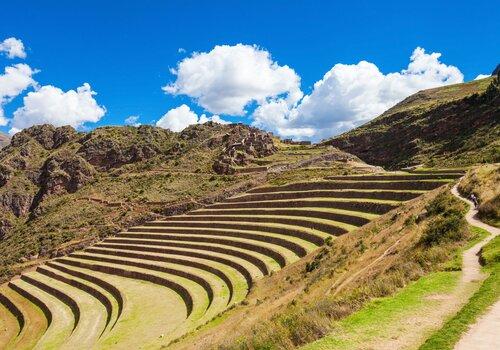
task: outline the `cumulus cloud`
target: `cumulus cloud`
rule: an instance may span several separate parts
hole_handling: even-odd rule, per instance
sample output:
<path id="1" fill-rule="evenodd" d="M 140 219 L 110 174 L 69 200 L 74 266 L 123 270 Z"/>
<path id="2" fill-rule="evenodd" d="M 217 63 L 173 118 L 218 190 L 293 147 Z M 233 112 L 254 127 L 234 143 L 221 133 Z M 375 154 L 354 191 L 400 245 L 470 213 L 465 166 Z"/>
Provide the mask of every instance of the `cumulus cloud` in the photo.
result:
<path id="1" fill-rule="evenodd" d="M 492 75 L 486 74 L 479 74 L 479 76 L 478 74 L 474 80 L 478 80 L 490 77 Z"/>
<path id="2" fill-rule="evenodd" d="M 420 90 L 450 84 L 463 82 L 463 75 L 458 68 L 440 62 L 441 53 L 433 53 L 427 54 L 423 48 L 417 47 L 412 53 L 408 68 L 396 73 L 383 74 L 375 64 L 365 61 L 350 65 L 342 64 L 337 64 L 325 74 L 323 78 L 314 84 L 313 91 L 302 99 L 296 106 L 289 108 L 289 104 L 281 98 L 270 99 L 257 108 L 253 113 L 254 125 L 274 131 L 283 136 L 316 140 L 335 135 L 359 125 L 377 116 L 406 97 Z"/>
<path id="3" fill-rule="evenodd" d="M 300 87 L 300 77 L 288 66 L 280 66 L 277 62 L 273 61 L 270 53 L 255 46 L 238 44 L 233 46 L 223 45 L 214 47 L 210 52 L 196 53 L 178 63 L 177 68 L 170 71 L 176 76 L 176 81 L 162 88 L 166 93 L 177 95 L 187 95 L 194 99 L 197 103 L 208 111 L 215 114 L 244 115 L 246 106 L 254 102 L 261 104 L 270 98 L 283 97 L 288 104 L 293 105 L 303 96 Z"/>
<path id="4" fill-rule="evenodd" d="M 230 124 L 230 122 L 223 119 L 218 115 L 214 115 L 210 117 L 208 117 L 204 114 L 202 114 L 199 118 L 198 122 L 199 124 L 203 124 L 210 121 L 215 123 L 222 124 Z"/>
<path id="5" fill-rule="evenodd" d="M 139 118 L 139 116 L 137 115 L 131 115 L 125 119 L 125 124 L 127 125 L 131 125 L 137 127 L 141 125 L 142 124 L 138 122 Z"/>
<path id="6" fill-rule="evenodd" d="M 12 59 L 17 57 L 20 58 L 26 58 L 26 53 L 24 47 L 24 45 L 22 41 L 13 37 L 5 39 L 3 42 L 0 42 L 0 53 L 4 53 L 7 57 Z"/>
<path id="7" fill-rule="evenodd" d="M 156 126 L 172 130 L 170 131 L 179 132 L 185 128 L 190 125 L 204 123 L 210 121 L 216 122 L 221 124 L 225 124 L 229 123 L 221 119 L 217 114 L 211 117 L 207 117 L 204 113 L 200 117 L 194 112 L 185 104 L 184 104 L 176 108 L 171 109 L 165 114 L 156 122 Z"/>
<path id="8" fill-rule="evenodd" d="M 5 67 L 4 74 L 0 74 L 0 126 L 5 126 L 8 121 L 5 117 L 3 107 L 7 103 L 20 94 L 30 86 L 36 86 L 36 83 L 32 77 L 37 71 L 32 69 L 31 67 L 25 64 L 16 64 L 16 65 Z"/>
<path id="9" fill-rule="evenodd" d="M 65 92 L 59 88 L 49 85 L 43 86 L 35 91 L 28 93 L 23 99 L 24 105 L 16 110 L 10 123 L 11 127 L 10 133 L 12 134 L 22 129 L 38 124 L 50 123 L 56 126 L 69 125 L 77 128 L 82 127 L 85 122 L 95 122 L 99 121 L 106 111 L 104 107 L 99 105 L 94 97 L 96 94 L 88 83 L 85 83 L 75 90 L 70 90 Z"/>

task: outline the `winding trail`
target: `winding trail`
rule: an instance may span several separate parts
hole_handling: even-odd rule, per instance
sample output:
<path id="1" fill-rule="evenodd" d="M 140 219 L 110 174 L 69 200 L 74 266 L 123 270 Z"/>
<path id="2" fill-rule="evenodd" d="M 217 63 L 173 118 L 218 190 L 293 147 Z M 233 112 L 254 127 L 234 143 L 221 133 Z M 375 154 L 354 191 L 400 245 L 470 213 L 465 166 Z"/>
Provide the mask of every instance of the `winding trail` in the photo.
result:
<path id="1" fill-rule="evenodd" d="M 475 324 L 471 326 L 456 345 L 454 350 L 468 350 L 472 349 L 479 350 L 500 349 L 500 301 L 497 301 L 484 315 L 479 318 Z M 466 215 L 466 219 L 470 225 L 477 226 L 490 232 L 490 235 L 470 249 L 465 252 L 463 256 L 463 274 L 462 278 L 464 282 L 468 282 L 482 278 L 481 267 L 478 260 L 477 255 L 482 247 L 495 237 L 500 234 L 500 229 L 486 224 L 476 218 L 477 212 L 472 202 L 460 196 L 457 189 L 457 184 L 451 190 L 452 194 L 468 204 L 471 207 Z"/>

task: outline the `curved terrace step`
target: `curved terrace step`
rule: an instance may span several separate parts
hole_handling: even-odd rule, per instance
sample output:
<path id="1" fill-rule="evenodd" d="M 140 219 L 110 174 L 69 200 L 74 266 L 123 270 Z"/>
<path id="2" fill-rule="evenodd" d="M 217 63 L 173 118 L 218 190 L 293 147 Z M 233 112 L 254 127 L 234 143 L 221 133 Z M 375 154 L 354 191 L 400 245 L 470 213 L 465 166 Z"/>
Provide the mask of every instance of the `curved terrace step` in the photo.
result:
<path id="1" fill-rule="evenodd" d="M 107 349 L 116 348 L 117 340 L 131 348 L 139 348 L 152 342 L 156 342 L 160 334 L 166 334 L 168 341 L 174 339 L 169 336 L 179 336 L 184 333 L 176 333 L 177 330 L 188 329 L 186 325 L 192 323 L 191 319 L 187 319 L 187 310 L 184 301 L 178 293 L 159 284 L 152 283 L 141 279 L 125 278 L 121 276 L 69 265 L 64 265 L 63 262 L 57 262 L 62 266 L 68 267 L 77 272 L 90 273 L 97 278 L 114 286 L 119 290 L 123 298 L 123 309 L 119 319 L 110 330 L 102 335 L 95 347 Z M 156 328 L 158 333 L 153 332 Z"/>
<path id="2" fill-rule="evenodd" d="M 25 323 L 24 316 L 17 306 L 10 301 L 7 297 L 0 292 L 0 349 L 6 349 L 9 345 L 14 343 L 16 339 L 22 331 Z"/>
<path id="3" fill-rule="evenodd" d="M 10 298 L 0 291 L 0 303 L 11 315 L 16 321 L 18 326 L 18 330 L 15 334 L 16 337 L 20 335 L 20 334 L 23 330 L 26 322 L 25 317 L 21 310 L 9 299 Z"/>
<path id="4" fill-rule="evenodd" d="M 20 294 L 13 289 L 8 285 L 4 285 L 1 290 L 2 295 L 20 311 L 23 321 L 19 320 L 20 327 L 19 332 L 15 339 L 5 346 L 6 349 L 18 349 L 16 348 L 29 349 L 34 348 L 49 326 L 49 320 L 52 316 L 48 318 L 40 308 L 34 303 L 30 299 L 34 300 L 35 297 L 26 298 L 28 294 L 21 291 L 24 295 Z M 44 311 L 49 314 L 51 313 L 48 309 Z M 40 300 L 36 302 L 42 304 Z"/>
<path id="5" fill-rule="evenodd" d="M 88 248 L 87 251 L 91 249 L 107 248 L 122 251 L 130 251 L 136 254 L 153 253 L 159 253 L 163 255 L 157 257 L 162 260 L 162 257 L 169 259 L 173 258 L 179 260 L 181 260 L 174 257 L 182 257 L 182 261 L 188 261 L 187 258 L 199 259 L 204 261 L 209 264 L 212 262 L 218 263 L 232 268 L 238 272 L 245 280 L 249 289 L 252 286 L 253 278 L 249 270 L 244 266 L 235 261 L 215 255 L 206 254 L 195 251 L 189 251 L 177 249 L 171 249 L 159 247 L 128 246 L 122 246 L 118 244 L 108 244 L 102 243 L 94 245 L 92 248 Z M 144 259 L 150 259 L 149 256 Z"/>
<path id="6" fill-rule="evenodd" d="M 80 320 L 81 312 L 80 308 L 76 302 L 72 297 L 56 288 L 51 285 L 39 280 L 39 279 L 33 277 L 34 273 L 30 273 L 30 275 L 23 274 L 20 278 L 23 281 L 51 295 L 60 301 L 68 306 L 71 311 L 73 315 L 73 325 L 72 332 L 76 329 L 78 325 Z"/>
<path id="7" fill-rule="evenodd" d="M 288 225 L 285 223 L 273 222 L 274 219 L 278 220 L 278 217 L 262 217 L 263 221 L 261 221 L 257 218 L 253 221 L 246 217 L 241 216 L 241 220 L 235 222 L 231 220 L 225 221 L 216 217 L 212 220 L 202 220 L 197 217 L 190 218 L 187 220 L 168 220 L 151 222 L 141 226 L 131 228 L 126 232 L 169 232 L 169 230 L 180 230 L 184 231 L 205 233 L 229 236 L 232 231 L 233 236 L 252 239 L 251 234 L 271 233 L 288 237 L 295 237 L 304 241 L 317 245 L 322 245 L 325 238 L 329 235 L 339 235 L 344 233 L 351 229 L 355 229 L 352 226 L 338 222 L 332 222 L 328 225 L 329 222 L 299 220 L 290 216 Z M 312 227 L 313 225 L 322 227 L 325 230 L 319 230 Z M 194 228 L 200 230 L 192 230 Z"/>
<path id="8" fill-rule="evenodd" d="M 260 203 L 263 208 L 280 208 L 284 207 L 293 208 L 311 207 L 320 208 L 328 208 L 362 212 L 364 213 L 383 214 L 399 206 L 401 202 L 382 200 L 377 200 L 357 199 L 357 200 L 338 198 L 306 198 L 302 199 L 261 201 Z M 230 202 L 226 203 L 214 204 L 206 207 L 206 209 L 231 209 L 254 208 L 256 206 L 255 202 Z"/>
<path id="9" fill-rule="evenodd" d="M 447 180 L 441 181 L 426 180 L 414 181 L 410 180 L 406 181 L 342 181 L 335 181 L 299 182 L 281 186 L 268 186 L 258 187 L 250 190 L 246 193 L 265 193 L 274 192 L 297 191 L 314 190 L 351 189 L 396 190 L 431 190 L 441 186 L 447 182 Z"/>
<path id="10" fill-rule="evenodd" d="M 96 299 L 105 308 L 106 312 L 106 317 L 105 324 L 103 328 L 101 334 L 107 328 L 110 323 L 112 317 L 113 311 L 113 305 L 111 301 L 106 294 L 103 293 L 98 289 L 90 285 L 69 277 L 65 276 L 61 271 L 45 267 L 50 265 L 46 265 L 37 267 L 36 271 L 48 277 L 66 284 L 78 289 L 86 293 L 90 296 Z"/>
<path id="11" fill-rule="evenodd" d="M 83 349 L 92 347 L 98 340 L 106 328 L 107 311 L 105 306 L 97 299 L 95 295 L 90 294 L 88 289 L 76 283 L 72 285 L 67 284 L 64 277 L 48 267 L 42 267 L 34 271 L 22 276 L 21 278 L 26 277 L 32 280 L 24 279 L 24 280 L 47 292 L 68 306 L 72 311 L 75 320 L 73 330 L 70 336 L 64 341 L 64 347 L 68 349 L 75 349 L 79 348 Z"/>
<path id="12" fill-rule="evenodd" d="M 340 189 L 336 190 L 320 189 L 315 190 L 291 191 L 275 192 L 277 191 L 244 194 L 232 197 L 225 200 L 224 202 L 256 202 L 274 200 L 310 198 L 347 198 L 354 199 L 359 198 L 384 200 L 403 201 L 414 199 L 427 191 L 405 190 L 366 190 L 360 189 L 356 190 Z"/>
<path id="13" fill-rule="evenodd" d="M 181 268 L 185 266 L 204 271 L 216 276 L 224 282 L 229 291 L 230 298 L 229 296 L 228 305 L 233 298 L 234 288 L 233 283 L 225 273 L 220 270 L 209 265 L 194 261 L 183 259 L 160 256 L 156 256 L 143 253 L 136 253 L 128 251 L 123 251 L 111 249 L 97 248 L 93 247 L 85 249 L 85 253 L 97 254 L 101 255 L 134 259 L 134 261 L 150 261 L 168 263 L 173 264 Z M 171 268 L 144 263 L 138 263 L 128 262 L 126 259 L 119 263 L 124 264 L 130 264 L 133 266 L 169 273 L 182 277 L 190 279 L 201 285 L 206 290 L 210 300 L 210 304 L 213 300 L 214 292 L 210 283 L 202 278 L 185 270 L 184 271 Z M 116 259 L 109 259 L 112 261 L 121 261 Z M 74 256 L 82 257 L 79 254 Z M 122 262 L 127 261 L 127 263 Z"/>
<path id="14" fill-rule="evenodd" d="M 323 208 L 305 207 L 301 208 L 282 208 L 260 209 L 254 208 L 232 209 L 201 209 L 190 213 L 184 216 L 175 216 L 170 220 L 175 220 L 178 218 L 190 218 L 196 220 L 200 217 L 202 218 L 215 216 L 222 217 L 248 216 L 255 217 L 263 216 L 292 217 L 317 219 L 321 219 L 357 226 L 361 226 L 366 224 L 372 220 L 377 218 L 378 214 L 371 214 L 355 212 L 347 210 Z M 164 219 L 169 220 L 170 216 Z"/>
<path id="15" fill-rule="evenodd" d="M 247 221 L 281 223 L 291 225 L 307 227 L 329 233 L 331 226 L 337 227 L 339 224 L 346 224 L 354 226 L 362 226 L 378 216 L 376 215 L 356 215 L 356 212 L 344 211 L 339 210 L 336 212 L 319 208 L 285 208 L 257 209 L 253 208 L 243 209 L 227 209 L 213 210 L 207 209 L 195 211 L 183 216 L 174 216 L 165 218 L 164 221 L 188 221 L 192 220 L 201 221 Z"/>
<path id="16" fill-rule="evenodd" d="M 73 332 L 75 325 L 74 313 L 66 304 L 51 294 L 21 279 L 17 279 L 9 282 L 8 286 L 20 295 L 39 307 L 43 313 L 47 321 L 47 328 L 36 344 L 34 348 L 39 349 L 61 348 Z"/>
<path id="17" fill-rule="evenodd" d="M 443 173 L 421 174 L 410 173 L 406 174 L 391 174 L 369 175 L 362 175 L 342 176 L 338 175 L 325 177 L 326 180 L 332 180 L 355 181 L 386 181 L 403 180 L 407 181 L 424 180 L 432 180 L 443 179 L 454 180 L 460 178 L 463 174 L 453 173 Z"/>
<path id="18" fill-rule="evenodd" d="M 261 254 L 254 251 L 245 251 L 244 249 L 234 248 L 228 248 L 227 246 L 215 244 L 198 244 L 190 242 L 179 242 L 157 241 L 158 245 L 153 241 L 148 241 L 131 239 L 109 238 L 97 245 L 108 244 L 118 245 L 122 247 L 129 247 L 132 249 L 155 252 L 161 252 L 156 249 L 173 248 L 189 251 L 200 251 L 206 254 L 220 254 L 223 256 L 227 256 L 231 259 L 240 259 L 256 267 L 264 276 L 269 274 L 270 270 L 264 257 L 270 258 L 266 256 L 259 257 Z"/>
<path id="19" fill-rule="evenodd" d="M 116 269 L 126 269 L 129 274 L 134 273 L 145 274 L 183 286 L 193 300 L 192 305 L 192 312 L 189 317 L 189 320 L 199 322 L 205 319 L 209 319 L 224 310 L 227 306 L 228 293 L 225 284 L 216 276 L 206 273 L 201 272 L 191 268 L 184 267 L 184 275 L 179 277 L 178 272 L 172 268 L 172 264 L 150 263 L 145 263 L 140 260 L 127 258 L 117 259 L 102 255 L 83 253 L 72 255 L 68 258 L 84 265 L 90 264 L 95 266 Z M 212 298 L 216 293 L 219 297 L 216 299 Z M 174 271 L 176 275 L 172 274 Z"/>
<path id="20" fill-rule="evenodd" d="M 92 271 L 97 271 L 112 275 L 144 281 L 159 285 L 170 289 L 176 292 L 182 299 L 186 307 L 187 313 L 186 318 L 190 316 L 193 310 L 193 299 L 190 293 L 185 287 L 178 283 L 156 275 L 133 270 L 125 269 L 104 264 L 98 264 L 83 262 L 73 258 L 60 258 L 55 260 L 63 264 L 86 269 Z"/>
<path id="21" fill-rule="evenodd" d="M 155 235 L 160 238 L 150 237 L 143 237 L 137 234 L 132 237 L 125 237 L 121 238 L 122 234 L 115 238 L 106 239 L 105 242 L 128 243 L 146 245 L 178 247 L 182 244 L 187 244 L 196 243 L 199 247 L 201 243 L 206 243 L 208 247 L 215 245 L 226 247 L 242 249 L 242 251 L 255 252 L 267 257 L 278 264 L 282 269 L 286 264 L 286 259 L 284 254 L 270 247 L 271 245 L 262 244 L 234 239 L 225 239 L 209 237 L 196 237 L 185 235 L 176 236 L 160 235 Z"/>
<path id="22" fill-rule="evenodd" d="M 103 280 L 93 275 L 87 274 L 80 271 L 75 270 L 57 263 L 56 261 L 51 261 L 44 263 L 53 269 L 88 282 L 92 285 L 99 287 L 113 297 L 117 306 L 115 320 L 111 328 L 112 329 L 121 316 L 123 309 L 124 302 L 122 294 L 118 289 L 110 283 Z"/>

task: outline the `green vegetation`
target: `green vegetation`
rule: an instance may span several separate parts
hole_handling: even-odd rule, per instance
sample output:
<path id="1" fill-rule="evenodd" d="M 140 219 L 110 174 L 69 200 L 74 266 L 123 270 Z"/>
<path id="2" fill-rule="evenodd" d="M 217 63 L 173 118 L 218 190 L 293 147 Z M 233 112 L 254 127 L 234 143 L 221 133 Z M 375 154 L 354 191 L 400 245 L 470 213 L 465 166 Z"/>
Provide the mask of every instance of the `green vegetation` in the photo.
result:
<path id="1" fill-rule="evenodd" d="M 378 338 L 388 338 L 397 336 L 396 325 L 402 322 L 416 311 L 429 308 L 438 304 L 439 300 L 429 301 L 429 296 L 439 293 L 449 293 L 456 285 L 460 277 L 457 272 L 435 272 L 421 278 L 409 284 L 393 296 L 375 299 L 368 303 L 359 311 L 334 324 L 332 333 L 325 337 L 301 348 L 305 350 L 351 349 L 366 345 Z"/>
<path id="2" fill-rule="evenodd" d="M 352 235 L 348 244 L 340 238 L 326 245 L 304 267 L 306 282 L 304 296 L 293 301 L 282 311 L 267 320 L 261 322 L 253 327 L 249 335 L 235 339 L 230 343 L 224 345 L 223 349 L 292 349 L 312 342 L 319 338 L 324 338 L 306 348 L 329 349 L 334 345 L 340 348 L 353 348 L 359 342 L 366 341 L 380 332 L 384 325 L 402 319 L 413 309 L 430 305 L 439 301 L 428 302 L 422 298 L 430 294 L 451 291 L 460 277 L 458 272 L 446 271 L 449 264 L 475 236 L 468 233 L 462 225 L 465 204 L 446 191 L 442 191 L 425 205 L 426 215 L 420 215 L 418 220 L 408 220 L 414 216 L 411 211 L 387 221 L 385 229 L 366 228 L 366 233 L 357 242 Z M 374 271 L 362 278 L 358 278 L 354 285 L 338 293 L 323 294 L 325 281 L 334 276 L 338 278 L 345 272 L 350 276 L 354 275 L 356 261 L 367 255 L 372 256 L 374 247 L 383 250 L 395 240 L 394 229 L 404 221 L 405 229 L 399 229 L 398 235 L 410 240 L 405 247 L 399 249 L 389 266 L 382 262 L 383 269 L 378 273 Z M 433 235 L 432 245 L 424 244 L 426 235 Z M 444 225 L 440 220 L 443 216 L 447 220 Z M 381 231 L 390 236 L 383 238 Z M 449 224 L 458 221 L 460 225 Z M 443 237 L 435 239 L 440 233 Z M 396 293 L 396 297 L 388 297 Z M 436 221 L 442 224 L 436 226 Z"/>
<path id="3" fill-rule="evenodd" d="M 448 194 L 442 193 L 426 207 L 427 214 L 434 217 L 425 229 L 421 238 L 421 242 L 428 247 L 439 244 L 444 241 L 460 241 L 467 235 L 467 223 L 464 216 L 467 210 L 464 203 Z"/>
<path id="4" fill-rule="evenodd" d="M 40 338 L 42 345 L 49 338 L 52 345 L 80 343 L 90 347 L 97 342 L 106 347 L 118 341 L 138 345 L 136 338 L 132 339 L 126 330 L 132 329 L 146 347 L 159 347 L 168 344 L 186 333 L 208 324 L 207 329 L 215 329 L 220 315 L 244 301 L 256 278 L 269 274 L 294 262 L 321 246 L 321 250 L 304 268 L 304 273 L 312 275 L 324 270 L 325 264 L 334 254 L 342 254 L 342 260 L 347 258 L 345 248 L 338 250 L 332 235 L 340 235 L 355 230 L 372 219 L 400 205 L 402 201 L 378 199 L 375 192 L 366 191 L 363 198 L 337 198 L 343 191 L 324 191 L 333 181 L 318 181 L 313 184 L 325 197 L 309 198 L 302 193 L 290 211 L 279 208 L 273 212 L 265 213 L 275 208 L 261 209 L 266 202 L 280 203 L 284 188 L 271 187 L 266 201 L 257 200 L 246 202 L 242 214 L 228 215 L 224 207 L 236 204 L 235 197 L 183 215 L 174 215 L 134 226 L 112 238 L 106 238 L 81 252 L 71 253 L 68 257 L 59 258 L 33 272 L 23 273 L 20 283 L 36 295 L 41 305 L 45 305 L 55 318 L 57 334 Z M 390 294 L 405 285 L 411 275 L 410 266 L 397 266 L 394 272 L 357 289 L 355 300 L 328 298 L 323 305 L 316 305 L 281 316 L 275 324 L 285 329 L 280 334 L 287 334 L 283 339 L 313 340 L 329 329 L 330 318 L 317 317 L 325 312 L 332 314 L 341 305 L 352 311 L 359 308 L 363 300 Z M 45 211 L 39 220 L 46 220 L 55 229 L 52 215 L 60 215 L 64 207 L 69 207 L 63 214 L 67 220 L 73 207 L 67 196 L 80 195 L 88 190 L 95 190 L 94 186 L 86 185 L 75 192 L 65 193 L 66 199 L 58 210 L 47 210 L 59 197 L 47 197 L 41 206 Z M 151 322 L 151 317 L 157 317 L 158 307 L 140 300 L 151 292 L 163 301 L 157 305 L 168 303 L 168 309 L 183 310 L 174 317 L 169 313 L 159 321 Z M 339 181 L 336 186 L 343 190 L 351 191 L 361 184 L 370 191 L 380 181 Z M 438 197 L 431 211 L 431 216 L 443 215 L 453 203 L 447 198 Z M 128 172 L 107 178 L 127 179 L 127 185 L 138 179 L 137 187 L 147 189 L 144 185 L 144 174 Z M 359 239 L 349 250 L 361 255 L 369 252 L 372 246 L 369 240 Z M 106 185 L 115 190 L 113 199 L 123 195 L 126 186 L 120 182 L 115 186 L 94 180 L 94 185 Z M 113 205 L 107 200 L 108 215 L 115 215 L 127 207 Z M 324 204 L 331 202 L 353 209 L 349 210 L 323 208 Z M 72 337 L 65 340 L 69 323 L 60 320 L 74 320 Z M 426 182 L 427 190 L 438 187 L 447 182 Z M 423 254 L 418 257 L 429 268 L 428 259 L 437 259 Z M 169 177 L 163 178 L 150 177 L 153 181 L 170 183 Z M 109 329 L 108 322 L 113 316 L 117 325 Z M 362 214 L 372 206 L 378 214 Z M 41 241 L 48 246 L 59 239 L 55 235 L 50 242 Z M 412 189 L 414 180 L 410 179 L 404 184 Z M 88 216 L 99 217 L 98 211 L 90 211 Z M 194 172 L 190 176 L 205 176 L 209 174 Z M 190 175 L 174 181 L 189 181 Z M 449 248 L 454 236 L 446 240 Z M 162 292 L 163 288 L 169 291 L 168 297 Z M 194 190 L 182 184 L 186 191 Z M 149 314 L 142 318 L 141 312 Z"/>
<path id="5" fill-rule="evenodd" d="M 493 226 L 500 227 L 500 188 L 498 184 L 500 183 L 500 165 L 496 164 L 488 164 L 471 169 L 460 183 L 458 189 L 465 197 L 469 197 L 473 193 L 479 201 L 478 214 L 481 220 Z"/>
<path id="6" fill-rule="evenodd" d="M 474 323 L 487 309 L 490 306 L 499 299 L 500 295 L 500 238 L 498 236 L 484 247 L 481 253 L 481 259 L 485 264 L 484 269 L 489 275 L 484 281 L 478 291 L 471 297 L 467 303 L 458 313 L 445 323 L 443 327 L 432 335 L 420 348 L 420 350 L 449 349 L 453 349 L 455 345 L 470 325 Z"/>

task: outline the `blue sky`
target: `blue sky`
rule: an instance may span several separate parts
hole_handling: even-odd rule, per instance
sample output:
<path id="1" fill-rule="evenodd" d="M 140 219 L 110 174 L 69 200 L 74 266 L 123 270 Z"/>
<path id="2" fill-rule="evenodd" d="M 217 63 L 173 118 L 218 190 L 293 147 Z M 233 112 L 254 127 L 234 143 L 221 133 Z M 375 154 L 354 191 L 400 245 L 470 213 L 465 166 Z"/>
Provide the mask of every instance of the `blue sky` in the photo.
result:
<path id="1" fill-rule="evenodd" d="M 500 55 L 498 15 L 493 1 L 475 1 L 473 5 L 465 1 L 374 2 L 362 1 L 209 1 L 91 1 L 69 2 L 62 7 L 60 1 L 43 1 L 4 2 L 1 7 L 0 41 L 10 37 L 20 39 L 24 44 L 27 57 L 11 59 L 0 55 L 0 73 L 7 66 L 22 62 L 40 71 L 33 76 L 39 86 L 52 85 L 65 91 L 76 88 L 87 82 L 96 93 L 95 100 L 106 108 L 106 114 L 96 123 L 86 123 L 87 127 L 124 123 L 127 116 L 138 115 L 141 123 L 156 121 L 169 110 L 186 103 L 195 114 L 220 114 L 223 120 L 253 122 L 252 110 L 263 101 L 249 103 L 244 116 L 233 116 L 209 111 L 188 94 L 168 95 L 161 88 L 177 79 L 168 71 L 194 52 L 208 53 L 217 45 L 257 45 L 259 49 L 269 53 L 272 61 L 281 66 L 288 65 L 300 78 L 300 89 L 306 95 L 311 93 L 313 84 L 322 78 L 336 63 L 355 64 L 362 60 L 374 63 L 383 74 L 408 68 L 409 58 L 416 47 L 424 47 L 427 53 L 441 52 L 440 62 L 458 67 L 465 81 L 474 79 L 478 74 L 489 74 L 499 62 Z M 3 105 L 4 113 L 8 119 L 21 105 L 28 89 Z M 313 137 L 309 133 L 281 132 L 297 137 Z M 367 116 L 356 117 L 355 125 L 367 120 Z M 260 124 L 272 129 L 270 119 Z M 0 130 L 6 132 L 12 127 L 5 125 Z M 343 131 L 342 126 L 328 131 Z M 307 127 L 314 127 L 314 123 L 309 121 Z"/>

